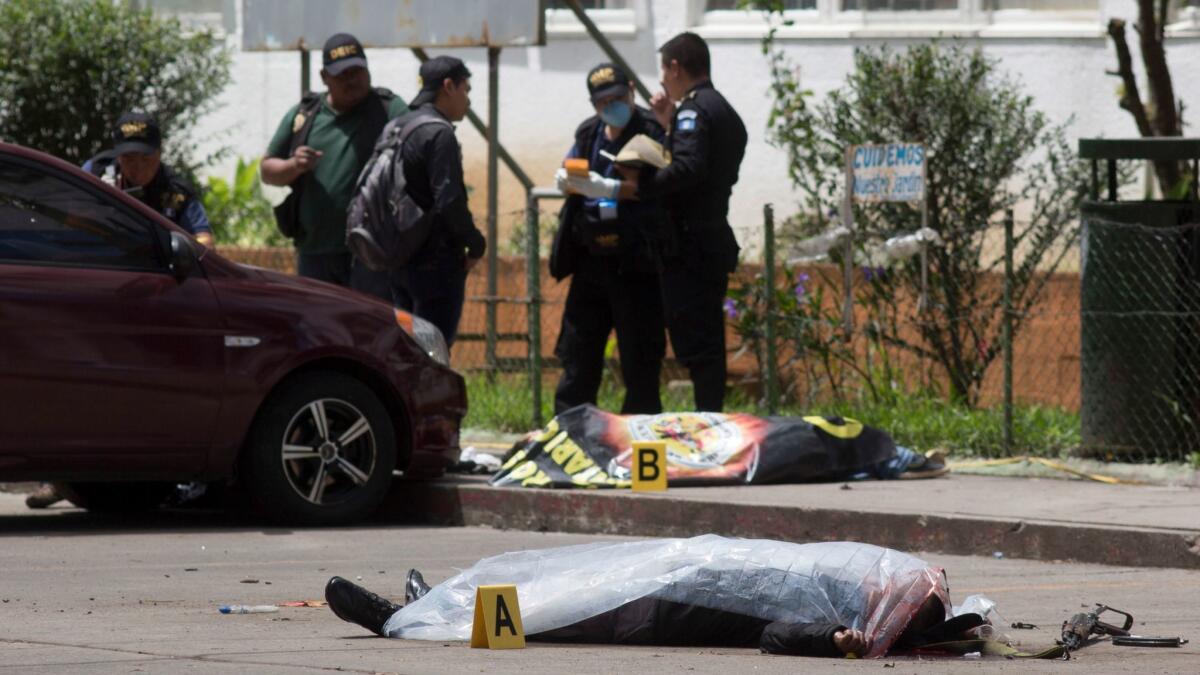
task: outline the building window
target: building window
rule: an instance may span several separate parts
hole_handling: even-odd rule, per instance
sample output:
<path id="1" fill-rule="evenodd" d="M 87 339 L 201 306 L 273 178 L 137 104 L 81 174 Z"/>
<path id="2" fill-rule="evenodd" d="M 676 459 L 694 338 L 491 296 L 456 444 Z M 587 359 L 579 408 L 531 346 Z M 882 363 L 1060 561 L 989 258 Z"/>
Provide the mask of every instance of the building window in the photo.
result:
<path id="1" fill-rule="evenodd" d="M 740 6 L 740 0 L 706 0 L 705 7 L 705 11 L 716 11 L 745 10 Z M 813 10 L 817 8 L 817 0 L 784 0 L 784 10 Z"/>
<path id="2" fill-rule="evenodd" d="M 581 7 L 586 10 L 613 9 L 626 9 L 629 5 L 629 0 L 578 0 Z M 571 11 L 568 3 L 563 0 L 548 0 L 545 5 L 547 10 L 564 10 Z"/>
<path id="3" fill-rule="evenodd" d="M 950 11 L 958 9 L 958 0 L 843 0 L 843 11 L 896 12 L 921 11 Z"/>
<path id="4" fill-rule="evenodd" d="M 1099 0 L 984 0 L 984 7 L 1000 11 L 1013 10 L 1031 12 L 1064 12 L 1097 11 Z"/>

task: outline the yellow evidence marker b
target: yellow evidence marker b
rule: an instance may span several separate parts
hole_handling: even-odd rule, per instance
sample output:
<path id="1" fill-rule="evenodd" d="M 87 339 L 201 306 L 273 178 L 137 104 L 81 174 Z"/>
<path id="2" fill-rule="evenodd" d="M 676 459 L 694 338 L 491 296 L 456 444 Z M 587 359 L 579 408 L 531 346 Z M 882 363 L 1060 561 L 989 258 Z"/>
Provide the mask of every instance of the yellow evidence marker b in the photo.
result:
<path id="1" fill-rule="evenodd" d="M 502 649 L 520 649 L 525 647 L 525 636 L 520 615 L 516 586 L 510 585 L 483 585 L 477 587 L 473 625 L 470 647 L 475 648 Z"/>
<path id="2" fill-rule="evenodd" d="M 665 491 L 667 487 L 667 460 L 666 441 L 639 441 L 632 444 L 633 459 L 632 464 L 632 490 L 637 491 Z"/>

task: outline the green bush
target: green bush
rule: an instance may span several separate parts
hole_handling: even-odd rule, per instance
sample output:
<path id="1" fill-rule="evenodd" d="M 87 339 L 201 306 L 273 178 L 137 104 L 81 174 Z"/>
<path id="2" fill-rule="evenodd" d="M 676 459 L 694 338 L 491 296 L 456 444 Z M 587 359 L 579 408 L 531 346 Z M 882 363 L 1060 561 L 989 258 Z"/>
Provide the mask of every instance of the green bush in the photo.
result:
<path id="1" fill-rule="evenodd" d="M 215 232 L 216 243 L 220 245 L 243 247 L 289 246 L 291 241 L 279 232 L 275 222 L 271 205 L 262 192 L 262 185 L 259 173 L 259 159 L 248 161 L 239 158 L 232 181 L 214 176 L 209 176 L 203 198 L 204 205 Z"/>
<path id="2" fill-rule="evenodd" d="M 189 134 L 201 117 L 215 107 L 217 97 L 230 80 L 230 53 L 210 31 L 187 34 L 177 20 L 156 18 L 151 12 L 132 10 L 127 3 L 108 0 L 6 0 L 0 3 L 0 133 L 2 139 L 41 150 L 78 165 L 111 144 L 111 127 L 125 111 L 138 110 L 154 115 L 162 127 L 167 161 L 189 176 L 205 158 L 198 158 Z"/>

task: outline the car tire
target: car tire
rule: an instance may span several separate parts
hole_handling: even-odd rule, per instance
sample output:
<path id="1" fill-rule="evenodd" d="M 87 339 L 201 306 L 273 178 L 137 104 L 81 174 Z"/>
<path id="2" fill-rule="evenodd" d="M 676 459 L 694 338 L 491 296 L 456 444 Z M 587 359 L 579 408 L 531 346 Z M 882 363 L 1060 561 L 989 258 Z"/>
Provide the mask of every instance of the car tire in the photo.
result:
<path id="1" fill-rule="evenodd" d="M 61 496 L 76 506 L 93 512 L 114 513 L 135 513 L 153 510 L 161 506 L 174 492 L 176 483 L 162 482 L 73 482 L 71 483 L 56 483 L 55 488 Z"/>
<path id="2" fill-rule="evenodd" d="M 391 484 L 396 461 L 396 434 L 390 414 L 374 392 L 361 381 L 337 372 L 318 372 L 302 374 L 284 383 L 263 405 L 252 429 L 242 456 L 243 473 L 239 482 L 256 511 L 271 521 L 318 525 L 342 524 L 362 519 L 378 508 Z"/>

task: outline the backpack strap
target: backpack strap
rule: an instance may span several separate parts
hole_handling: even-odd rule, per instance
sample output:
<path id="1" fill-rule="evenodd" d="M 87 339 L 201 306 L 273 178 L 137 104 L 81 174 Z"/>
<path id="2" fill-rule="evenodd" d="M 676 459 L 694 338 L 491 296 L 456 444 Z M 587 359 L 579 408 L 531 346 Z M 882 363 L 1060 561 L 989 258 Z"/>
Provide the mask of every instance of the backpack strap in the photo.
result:
<path id="1" fill-rule="evenodd" d="M 288 157 L 294 155 L 297 149 L 306 143 L 311 130 L 321 106 L 323 93 L 315 92 L 309 92 L 303 96 L 293 120 L 291 141 L 290 141 Z"/>
<path id="2" fill-rule="evenodd" d="M 409 136 L 417 129 L 428 124 L 438 124 L 452 128 L 451 124 L 437 115 L 422 115 L 408 122 L 401 131 L 397 140 L 397 145 L 402 145 Z"/>

